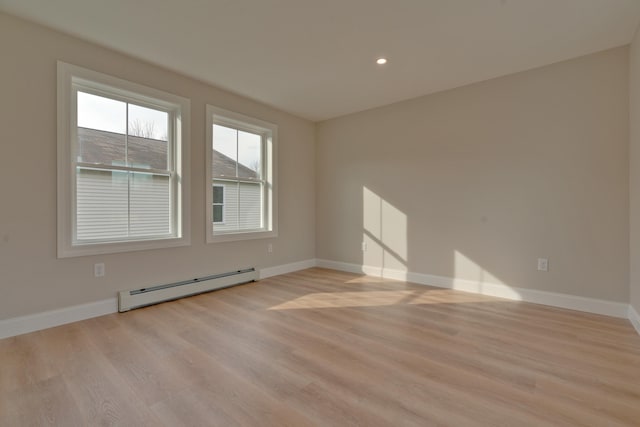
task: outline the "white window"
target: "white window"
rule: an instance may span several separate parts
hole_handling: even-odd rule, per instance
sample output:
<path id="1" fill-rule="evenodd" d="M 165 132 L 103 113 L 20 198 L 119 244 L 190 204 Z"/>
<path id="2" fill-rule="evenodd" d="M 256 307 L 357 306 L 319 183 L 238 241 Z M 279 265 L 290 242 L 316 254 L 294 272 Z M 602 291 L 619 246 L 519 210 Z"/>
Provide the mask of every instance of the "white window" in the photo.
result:
<path id="1" fill-rule="evenodd" d="M 188 245 L 188 180 L 184 171 L 188 171 L 188 158 L 189 100 L 180 97 L 75 66 L 58 62 L 58 257 L 65 257 Z"/>
<path id="2" fill-rule="evenodd" d="M 207 191 L 207 241 L 212 242 L 270 237 L 277 236 L 277 210 L 275 172 L 275 162 L 277 127 L 273 124 L 208 105 L 207 110 L 207 188 L 213 187 L 214 191 Z"/>

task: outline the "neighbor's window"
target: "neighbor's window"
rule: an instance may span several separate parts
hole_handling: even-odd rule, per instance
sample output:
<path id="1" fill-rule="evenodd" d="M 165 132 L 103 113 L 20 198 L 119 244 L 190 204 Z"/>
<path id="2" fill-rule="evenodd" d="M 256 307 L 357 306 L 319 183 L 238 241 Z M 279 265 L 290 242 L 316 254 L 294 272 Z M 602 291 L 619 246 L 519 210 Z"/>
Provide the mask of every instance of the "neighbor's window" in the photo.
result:
<path id="1" fill-rule="evenodd" d="M 207 105 L 208 127 L 207 179 L 214 188 L 206 207 L 211 210 L 206 217 L 214 219 L 207 225 L 208 242 L 268 237 L 276 236 L 275 162 L 276 126 L 259 120 Z"/>
<path id="2" fill-rule="evenodd" d="M 183 175 L 186 147 L 185 130 L 189 104 L 188 100 L 88 70 L 59 62 L 59 218 L 59 257 L 113 252 L 188 244 L 184 211 L 187 207 L 183 200 L 187 189 Z"/>
<path id="3" fill-rule="evenodd" d="M 224 222 L 224 185 L 213 185 L 213 202 L 212 206 L 213 210 L 213 223 L 217 223 L 220 224 Z"/>

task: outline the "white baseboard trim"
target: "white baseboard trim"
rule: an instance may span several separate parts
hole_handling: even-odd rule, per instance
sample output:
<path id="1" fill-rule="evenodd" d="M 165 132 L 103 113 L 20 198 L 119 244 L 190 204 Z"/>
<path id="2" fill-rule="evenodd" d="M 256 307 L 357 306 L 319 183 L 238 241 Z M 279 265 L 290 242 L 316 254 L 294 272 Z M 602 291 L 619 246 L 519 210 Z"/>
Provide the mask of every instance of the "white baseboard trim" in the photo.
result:
<path id="1" fill-rule="evenodd" d="M 275 276 L 294 272 L 314 267 L 316 266 L 316 259 L 309 259 L 307 260 L 301 261 L 277 266 L 260 269 L 259 274 L 259 278 L 263 279 Z"/>
<path id="2" fill-rule="evenodd" d="M 529 302 L 629 319 L 640 335 L 640 317 L 633 307 L 627 304 L 557 293 L 518 288 L 512 288 L 506 285 L 489 283 L 478 283 L 474 281 L 367 266 L 320 259 L 311 259 L 262 269 L 258 273 L 261 279 L 311 268 L 315 266 L 354 273 L 405 281 L 413 283 L 453 289 L 514 300 Z M 0 320 L 0 339 L 10 337 L 117 312 L 117 298 L 111 298 L 100 301 L 68 307 L 35 314 Z"/>
<path id="3" fill-rule="evenodd" d="M 100 301 L 84 304 L 23 316 L 8 319 L 0 321 L 0 339 L 28 333 L 61 325 L 117 312 L 117 300 L 115 297 Z"/>
<path id="4" fill-rule="evenodd" d="M 636 331 L 640 334 L 640 316 L 637 311 L 636 311 L 632 305 L 629 305 L 628 314 L 628 318 L 631 323 L 634 327 Z"/>
<path id="5" fill-rule="evenodd" d="M 340 262 L 328 260 L 318 259 L 316 266 L 355 273 L 362 273 L 373 276 L 405 281 L 417 284 L 427 285 L 458 290 L 513 300 L 540 304 L 569 309 L 622 318 L 629 318 L 629 304 L 551 292 L 513 287 L 501 284 L 483 282 L 417 273 Z"/>
<path id="6" fill-rule="evenodd" d="M 318 267 L 336 270 L 358 274 L 368 274 L 374 276 L 378 276 L 380 275 L 365 273 L 365 266 L 354 264 L 335 261 L 322 259 L 316 259 L 316 266 Z M 378 269 L 375 271 L 379 271 L 382 269 Z"/>
<path id="7" fill-rule="evenodd" d="M 114 297 L 100 301 L 53 310 L 39 313 L 1 320 L 0 321 L 0 339 L 6 338 L 49 328 L 104 315 L 118 312 L 117 298 Z M 315 258 L 303 261 L 277 266 L 265 268 L 259 271 L 259 278 L 263 279 L 274 276 L 293 272 L 317 266 Z"/>

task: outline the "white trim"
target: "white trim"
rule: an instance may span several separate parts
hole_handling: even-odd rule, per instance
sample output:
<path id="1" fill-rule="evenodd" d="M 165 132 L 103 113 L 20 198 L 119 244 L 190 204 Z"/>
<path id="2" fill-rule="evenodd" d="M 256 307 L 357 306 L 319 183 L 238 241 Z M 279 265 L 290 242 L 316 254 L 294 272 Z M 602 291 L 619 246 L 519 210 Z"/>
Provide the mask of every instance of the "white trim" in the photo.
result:
<path id="1" fill-rule="evenodd" d="M 629 304 L 552 292 L 513 287 L 502 284 L 483 282 L 396 270 L 318 259 L 316 266 L 356 273 L 362 273 L 373 276 L 405 281 L 413 283 L 457 290 L 518 301 L 541 304 L 557 307 L 622 318 L 630 318 Z"/>
<path id="2" fill-rule="evenodd" d="M 57 66 L 57 257 L 61 258 L 172 247 L 190 246 L 190 103 L 189 99 L 176 95 L 77 66 L 58 61 Z M 172 194 L 173 224 L 172 236 L 161 236 L 157 238 L 122 240 L 110 242 L 82 243 L 74 243 L 75 199 L 74 181 L 76 160 L 72 156 L 76 111 L 74 93 L 80 85 L 87 85 L 96 90 L 103 90 L 112 97 L 120 96 L 129 101 L 133 98 L 140 103 L 154 105 L 170 114 L 173 124 L 168 130 L 173 136 L 175 143 L 170 158 L 175 176 L 171 180 L 173 184 Z M 181 148 L 176 150 L 175 144 Z"/>
<path id="3" fill-rule="evenodd" d="M 12 318 L 0 321 L 0 339 L 45 329 L 65 324 L 87 319 L 117 312 L 117 300 L 115 297 L 100 301 L 63 308 L 19 317 Z"/>
<path id="4" fill-rule="evenodd" d="M 628 318 L 631 323 L 639 335 L 640 333 L 640 316 L 637 311 L 636 311 L 632 305 L 629 305 L 628 314 Z"/>
<path id="5" fill-rule="evenodd" d="M 640 335 L 640 316 L 634 308 L 627 304 L 556 293 L 519 288 L 512 288 L 505 285 L 486 283 L 478 283 L 471 281 L 431 275 L 407 272 L 321 259 L 308 259 L 301 261 L 259 269 L 259 279 L 263 279 L 315 267 L 319 267 L 355 273 L 406 281 L 413 283 L 453 289 L 514 300 L 541 304 L 628 319 Z M 117 297 L 105 300 L 24 316 L 0 320 L 0 339 L 14 336 L 117 312 Z"/>
<path id="6" fill-rule="evenodd" d="M 205 169 L 206 189 L 213 182 L 212 169 L 212 158 L 213 124 L 220 124 L 238 129 L 257 133 L 263 136 L 262 152 L 263 184 L 263 214 L 264 228 L 259 230 L 235 231 L 214 234 L 215 225 L 212 220 L 212 191 L 207 191 L 205 195 L 205 204 L 206 208 L 205 221 L 206 243 L 212 243 L 278 237 L 278 202 L 277 193 L 278 189 L 277 176 L 277 150 L 278 128 L 276 124 L 271 123 L 218 107 L 207 104 L 206 109 L 205 128 L 206 142 Z M 230 182 L 239 182 L 235 179 L 230 179 Z"/>
<path id="7" fill-rule="evenodd" d="M 300 261 L 296 262 L 272 267 L 267 267 L 259 270 L 259 278 L 262 279 L 294 272 L 314 267 L 316 266 L 316 259 L 307 259 L 309 260 Z"/>
<path id="8" fill-rule="evenodd" d="M 1 320 L 0 321 L 0 339 L 45 329 L 69 323 L 118 312 L 118 305 L 117 298 L 115 297 L 100 301 L 52 310 L 44 312 Z M 260 279 L 293 272 L 309 268 L 316 266 L 316 259 L 309 259 L 288 264 L 269 267 L 262 269 L 258 272 Z"/>
<path id="9" fill-rule="evenodd" d="M 235 231 L 224 234 L 210 235 L 207 233 L 208 240 L 207 243 L 217 243 L 237 241 L 248 240 L 253 240 L 277 237 L 277 233 L 273 231 L 244 231 L 238 232 Z M 213 224 L 210 220 L 211 225 L 210 228 L 212 229 Z"/>
<path id="10" fill-rule="evenodd" d="M 360 265 L 329 260 L 321 259 L 316 259 L 316 266 L 318 267 L 337 270 L 347 272 L 358 274 L 365 273 L 365 267 Z M 369 275 L 376 276 L 380 275 L 373 273 Z"/>

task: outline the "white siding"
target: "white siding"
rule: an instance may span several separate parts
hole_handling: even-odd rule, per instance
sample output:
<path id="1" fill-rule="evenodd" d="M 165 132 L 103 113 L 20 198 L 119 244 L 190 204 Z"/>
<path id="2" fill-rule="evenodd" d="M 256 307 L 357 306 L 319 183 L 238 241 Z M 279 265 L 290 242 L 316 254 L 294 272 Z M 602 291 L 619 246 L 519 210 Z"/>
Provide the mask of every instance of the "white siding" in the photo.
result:
<path id="1" fill-rule="evenodd" d="M 253 184 L 241 183 L 239 189 L 240 193 L 239 198 L 239 203 L 240 207 L 239 212 L 239 227 L 241 230 L 246 229 L 258 229 L 262 227 L 261 190 L 261 184 Z"/>
<path id="2" fill-rule="evenodd" d="M 238 230 L 238 224 L 237 215 L 238 209 L 237 188 L 238 184 L 236 183 L 220 181 L 214 181 L 215 184 L 223 185 L 224 189 L 223 223 L 219 224 L 214 224 L 214 231 L 233 231 Z"/>
<path id="3" fill-rule="evenodd" d="M 103 239 L 166 235 L 170 234 L 170 181 L 168 177 L 147 174 L 80 169 L 77 174 L 77 200 L 76 235 L 77 241 Z"/>
<path id="4" fill-rule="evenodd" d="M 214 224 L 214 232 L 225 232 L 232 231 L 253 230 L 261 228 L 262 224 L 262 195 L 261 184 L 245 183 L 238 183 L 214 180 L 214 185 L 222 185 L 224 188 L 224 211 L 222 224 Z"/>
<path id="5" fill-rule="evenodd" d="M 168 176 L 154 175 L 143 173 L 131 173 L 130 178 L 130 235 L 135 237 L 169 235 L 171 230 L 170 180 Z"/>
<path id="6" fill-rule="evenodd" d="M 114 172 L 80 169 L 77 174 L 77 240 L 90 240 L 106 238 L 125 238 L 128 234 L 128 180 L 126 172 Z"/>

